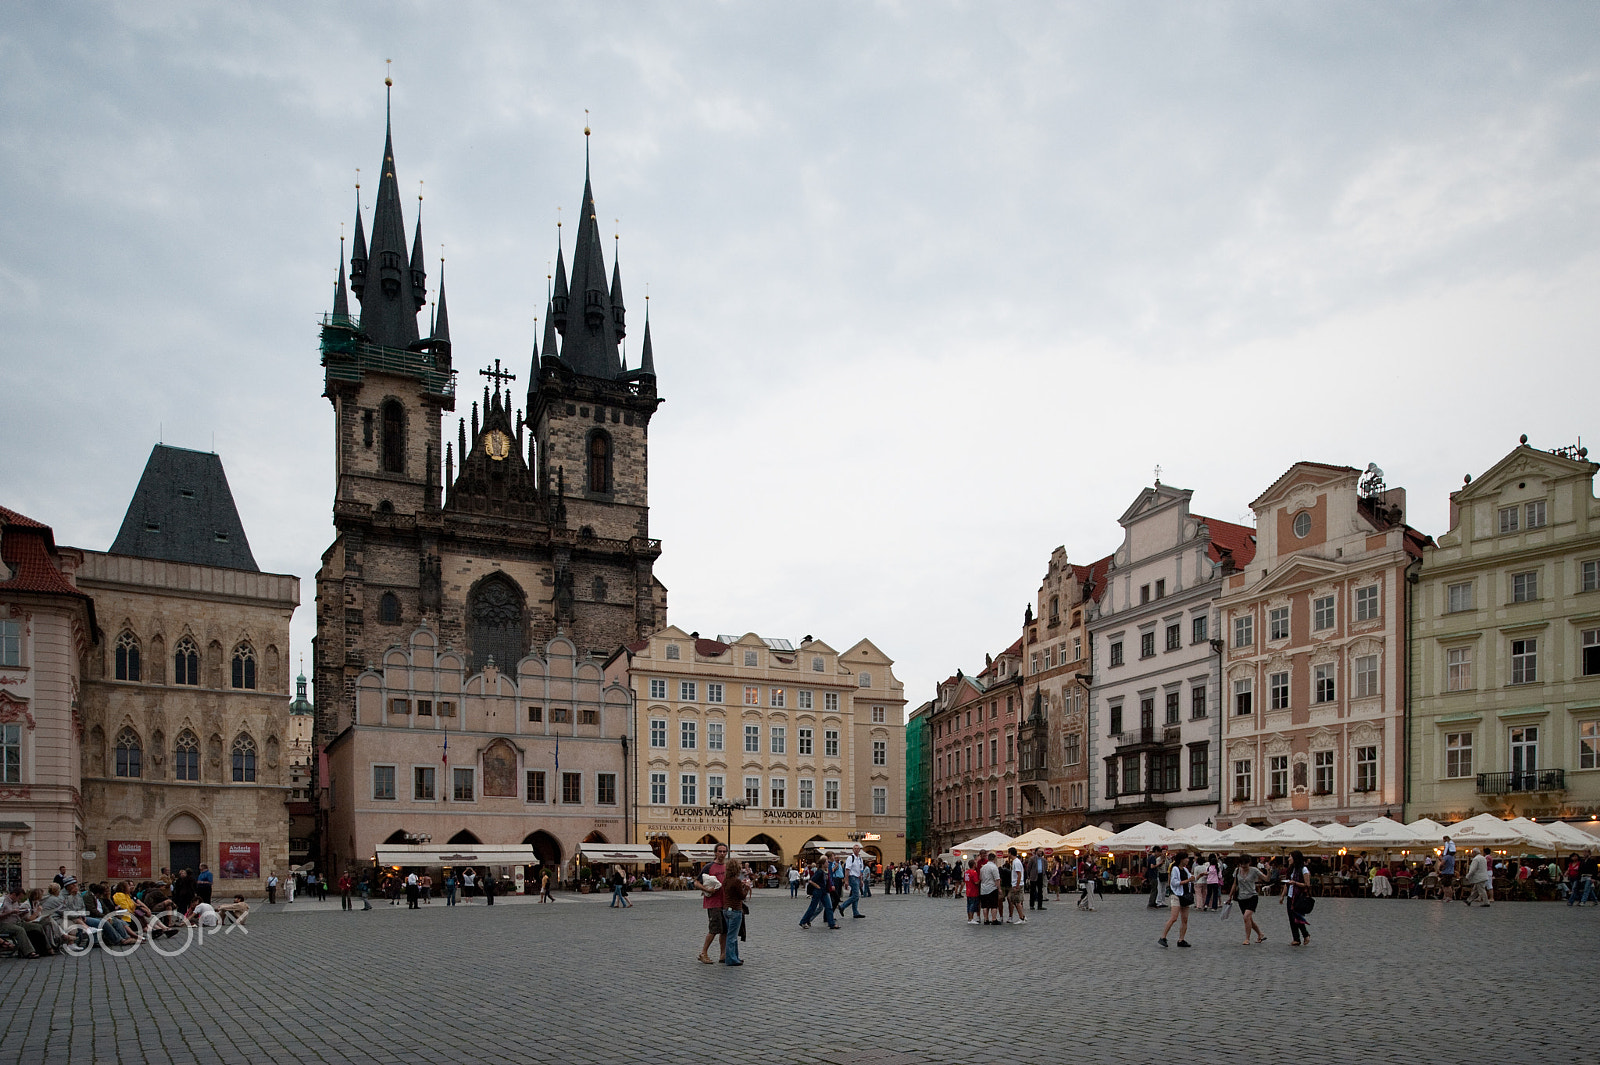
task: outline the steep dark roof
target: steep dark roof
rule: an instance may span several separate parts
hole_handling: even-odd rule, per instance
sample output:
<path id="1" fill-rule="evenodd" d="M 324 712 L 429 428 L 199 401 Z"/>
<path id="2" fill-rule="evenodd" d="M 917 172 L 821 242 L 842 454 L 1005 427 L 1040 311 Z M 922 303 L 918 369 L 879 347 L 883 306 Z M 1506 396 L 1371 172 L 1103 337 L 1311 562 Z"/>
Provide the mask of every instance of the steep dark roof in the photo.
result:
<path id="1" fill-rule="evenodd" d="M 214 453 L 199 452 L 157 444 L 152 451 L 110 553 L 249 571 L 260 571 L 248 544 L 220 458 Z"/>
<path id="2" fill-rule="evenodd" d="M 409 269 L 407 262 L 406 233 L 394 162 L 391 129 L 386 126 L 386 137 L 364 286 L 357 294 L 362 306 L 361 326 L 364 333 L 376 344 L 403 349 L 419 339 L 416 316 L 426 299 L 425 288 L 414 283 L 423 280 L 420 252 L 420 224 Z M 387 276 L 394 287 L 392 295 L 386 291 L 383 282 Z M 361 234 L 358 229 L 358 251 Z"/>
<path id="3" fill-rule="evenodd" d="M 1086 566 L 1073 565 L 1074 574 L 1080 582 L 1089 585 L 1087 597 L 1090 601 L 1099 602 L 1109 585 L 1107 577 L 1114 555 L 1109 555 Z"/>

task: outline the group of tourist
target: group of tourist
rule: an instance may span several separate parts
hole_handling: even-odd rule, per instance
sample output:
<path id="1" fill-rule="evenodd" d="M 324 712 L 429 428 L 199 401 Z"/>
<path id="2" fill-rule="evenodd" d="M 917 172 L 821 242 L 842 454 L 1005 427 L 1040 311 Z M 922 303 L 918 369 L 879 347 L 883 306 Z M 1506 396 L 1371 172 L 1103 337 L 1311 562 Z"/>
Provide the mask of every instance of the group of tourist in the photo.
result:
<path id="1" fill-rule="evenodd" d="M 177 936 L 185 925 L 207 930 L 219 928 L 225 915 L 242 924 L 251 910 L 242 895 L 235 895 L 231 902 L 213 903 L 210 869 L 202 865 L 198 874 L 186 869 L 171 878 L 165 869 L 156 881 L 82 884 L 62 866 L 48 887 L 28 890 L 16 885 L 0 899 L 0 948 L 26 959 L 55 956 L 69 943 L 87 949 L 97 942 L 114 948 L 131 947 L 151 937 Z"/>

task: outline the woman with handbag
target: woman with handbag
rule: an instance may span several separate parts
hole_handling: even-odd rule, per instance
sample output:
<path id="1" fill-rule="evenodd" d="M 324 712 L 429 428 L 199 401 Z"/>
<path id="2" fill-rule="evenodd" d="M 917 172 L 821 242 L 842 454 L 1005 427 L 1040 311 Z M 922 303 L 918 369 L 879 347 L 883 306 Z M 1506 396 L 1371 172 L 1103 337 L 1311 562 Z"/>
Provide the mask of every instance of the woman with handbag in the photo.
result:
<path id="1" fill-rule="evenodd" d="M 1175 857 L 1171 864 L 1169 901 L 1170 915 L 1158 943 L 1165 949 L 1168 945 L 1167 935 L 1174 923 L 1179 923 L 1179 939 L 1177 945 L 1183 949 L 1192 946 L 1186 940 L 1189 911 L 1194 902 L 1194 879 L 1190 869 L 1190 856 L 1186 852 Z"/>
<path id="2" fill-rule="evenodd" d="M 1286 889 L 1285 902 L 1293 941 L 1292 945 L 1297 947 L 1309 945 L 1311 940 L 1306 914 L 1310 912 L 1312 904 L 1310 873 L 1301 852 L 1296 851 L 1292 854 L 1290 866 L 1285 877 Z"/>

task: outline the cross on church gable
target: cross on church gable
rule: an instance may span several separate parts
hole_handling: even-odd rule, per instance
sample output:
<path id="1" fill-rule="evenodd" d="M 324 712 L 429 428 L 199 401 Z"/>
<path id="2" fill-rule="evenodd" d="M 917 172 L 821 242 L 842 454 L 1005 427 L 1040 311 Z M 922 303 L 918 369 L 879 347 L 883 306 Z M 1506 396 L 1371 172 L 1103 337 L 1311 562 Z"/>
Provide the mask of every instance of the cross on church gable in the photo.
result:
<path id="1" fill-rule="evenodd" d="M 508 382 L 517 379 L 515 374 L 501 369 L 501 361 L 497 358 L 492 369 L 482 369 L 478 371 L 481 375 L 494 380 L 494 388 L 498 393 L 502 382 Z"/>

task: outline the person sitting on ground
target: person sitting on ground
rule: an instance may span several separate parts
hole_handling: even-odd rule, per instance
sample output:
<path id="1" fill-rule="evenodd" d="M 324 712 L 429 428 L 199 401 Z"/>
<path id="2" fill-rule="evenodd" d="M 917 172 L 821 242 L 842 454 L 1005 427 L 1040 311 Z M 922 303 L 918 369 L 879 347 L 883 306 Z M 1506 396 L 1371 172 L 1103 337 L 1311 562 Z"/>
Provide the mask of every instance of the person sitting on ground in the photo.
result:
<path id="1" fill-rule="evenodd" d="M 231 915 L 234 924 L 244 924 L 250 910 L 242 895 L 236 894 L 232 902 L 215 904 L 213 908 L 219 914 L 219 919 Z"/>
<path id="2" fill-rule="evenodd" d="M 127 881 L 122 881 L 117 885 L 117 889 L 111 900 L 117 911 L 115 917 L 128 925 L 136 941 L 142 939 L 141 929 L 153 916 L 152 911 L 140 901 L 135 900 L 132 895 L 132 885 Z"/>
<path id="3" fill-rule="evenodd" d="M 24 958 L 38 958 L 42 953 L 36 948 L 26 927 L 26 919 L 31 910 L 27 902 L 27 894 L 21 887 L 15 887 L 0 898 L 0 937 L 10 940 L 17 955 Z"/>
<path id="4" fill-rule="evenodd" d="M 208 929 L 215 930 L 220 927 L 221 919 L 215 908 L 211 904 L 196 900 L 184 916 L 186 921 L 191 924 L 199 927 L 204 931 Z"/>

